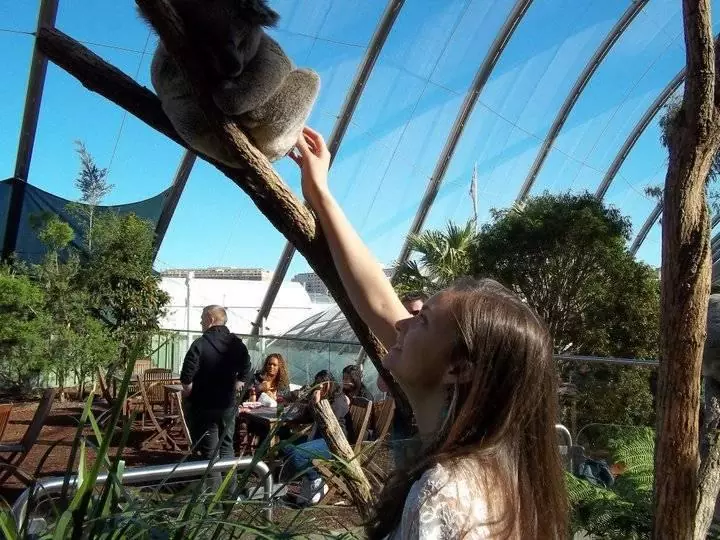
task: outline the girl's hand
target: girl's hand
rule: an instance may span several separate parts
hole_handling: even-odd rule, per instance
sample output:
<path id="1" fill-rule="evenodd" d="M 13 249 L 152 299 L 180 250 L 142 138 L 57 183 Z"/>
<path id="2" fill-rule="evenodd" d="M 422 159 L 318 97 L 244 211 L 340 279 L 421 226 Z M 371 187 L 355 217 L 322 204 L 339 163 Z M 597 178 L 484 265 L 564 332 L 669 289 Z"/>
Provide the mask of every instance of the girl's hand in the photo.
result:
<path id="1" fill-rule="evenodd" d="M 328 172 L 330 161 L 330 153 L 321 134 L 306 126 L 299 137 L 296 148 L 291 151 L 289 155 L 299 166 L 302 172 L 302 190 L 305 198 L 314 208 L 320 197 L 329 193 L 328 184 Z"/>

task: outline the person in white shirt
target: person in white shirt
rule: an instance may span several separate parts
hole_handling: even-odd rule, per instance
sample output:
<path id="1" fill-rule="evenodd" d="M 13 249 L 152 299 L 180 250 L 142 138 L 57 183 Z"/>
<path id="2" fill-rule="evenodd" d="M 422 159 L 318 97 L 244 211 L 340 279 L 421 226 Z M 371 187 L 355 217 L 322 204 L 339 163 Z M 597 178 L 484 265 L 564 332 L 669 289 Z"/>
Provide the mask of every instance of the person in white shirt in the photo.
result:
<path id="1" fill-rule="evenodd" d="M 410 317 L 379 265 L 350 224 L 330 192 L 327 181 L 330 153 L 321 135 L 306 126 L 291 157 L 301 167 L 303 195 L 316 213 L 347 294 L 361 317 L 389 351 L 382 363 L 397 380 L 412 406 L 423 447 L 419 456 L 403 470 L 396 471 L 385 485 L 367 530 L 370 539 L 541 538 L 566 538 L 568 533 L 567 507 L 562 466 L 554 428 L 557 410 L 557 380 L 549 334 L 543 321 L 513 293 L 495 281 L 466 279 L 429 298 L 418 315 Z"/>

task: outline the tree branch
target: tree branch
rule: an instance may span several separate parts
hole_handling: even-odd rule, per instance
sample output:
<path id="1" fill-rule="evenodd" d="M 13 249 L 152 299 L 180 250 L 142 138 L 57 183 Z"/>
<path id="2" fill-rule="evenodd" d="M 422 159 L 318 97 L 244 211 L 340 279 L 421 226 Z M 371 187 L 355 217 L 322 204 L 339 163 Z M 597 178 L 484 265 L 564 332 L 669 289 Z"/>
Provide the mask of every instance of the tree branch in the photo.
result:
<path id="1" fill-rule="evenodd" d="M 697 143 L 705 142 L 716 128 L 716 120 L 713 115 L 715 104 L 715 68 L 714 41 L 710 9 L 710 0 L 683 0 L 683 14 L 685 33 L 686 57 L 686 79 L 682 110 L 687 115 L 686 120 L 689 129 L 682 134 L 697 138 Z"/>
<path id="2" fill-rule="evenodd" d="M 245 158 L 247 162 L 243 168 L 233 169 L 199 153 L 202 158 L 212 164 L 243 190 L 272 224 L 280 232 L 295 246 L 326 285 L 379 373 L 389 385 L 401 415 L 409 421 L 412 413 L 406 398 L 390 374 L 379 361 L 386 351 L 361 319 L 351 304 L 338 275 L 326 242 L 311 211 L 304 206 L 271 167 L 267 159 L 249 143 L 243 133 L 239 131 L 237 138 L 239 157 Z M 187 147 L 163 112 L 159 99 L 151 92 L 74 40 L 58 30 L 43 28 L 38 32 L 37 46 L 50 60 L 81 82 L 86 88 L 107 98 L 182 146 Z"/>
<path id="3" fill-rule="evenodd" d="M 354 503 L 364 520 L 370 517 L 375 502 L 372 493 L 370 484 L 345 436 L 331 407 L 327 400 L 321 400 L 315 406 L 314 412 L 318 427 L 331 453 L 347 464 L 347 468 L 343 465 L 338 470 L 347 481 L 347 487 Z"/>

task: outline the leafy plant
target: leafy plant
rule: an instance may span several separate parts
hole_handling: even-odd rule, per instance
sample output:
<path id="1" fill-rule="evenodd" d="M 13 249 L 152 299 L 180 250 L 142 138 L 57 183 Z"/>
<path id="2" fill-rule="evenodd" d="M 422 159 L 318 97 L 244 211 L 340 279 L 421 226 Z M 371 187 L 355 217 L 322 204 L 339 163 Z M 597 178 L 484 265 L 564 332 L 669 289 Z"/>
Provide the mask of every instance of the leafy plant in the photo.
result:
<path id="1" fill-rule="evenodd" d="M 44 309 L 45 301 L 42 289 L 27 276 L 6 265 L 0 265 L 0 330 L 0 386 L 11 392 L 25 393 L 30 391 L 47 364 L 47 343 L 44 338 L 46 329 L 50 320 Z"/>
<path id="2" fill-rule="evenodd" d="M 583 531 L 589 534 L 594 538 L 612 540 L 640 539 L 649 537 L 652 520 L 652 506 L 654 443 L 654 431 L 648 428 L 637 430 L 634 435 L 613 441 L 613 462 L 624 465 L 624 469 L 611 488 L 602 488 L 567 473 L 566 480 L 569 501 L 571 509 L 571 524 L 574 532 Z"/>
<path id="3" fill-rule="evenodd" d="M 122 480 L 125 471 L 122 453 L 128 438 L 132 418 L 122 422 L 121 413 L 122 401 L 127 394 L 134 362 L 130 362 L 125 371 L 117 400 L 111 409 L 105 430 L 101 431 L 91 408 L 92 400 L 88 398 L 80 418 L 66 474 L 66 484 L 61 494 L 43 504 L 47 528 L 41 532 L 42 538 L 62 540 L 79 539 L 107 540 L 124 538 L 163 539 L 178 538 L 228 540 L 232 538 L 304 538 L 297 529 L 312 530 L 312 538 L 357 538 L 351 529 L 338 525 L 340 531 L 333 533 L 303 510 L 289 511 L 291 518 L 281 523 L 266 520 L 263 514 L 265 504 L 240 495 L 255 492 L 258 486 L 249 469 L 238 473 L 236 488 L 231 490 L 229 473 L 216 492 L 207 492 L 202 489 L 209 470 L 183 487 L 174 486 L 166 479 L 157 484 L 144 488 L 124 486 Z M 7 540 L 28 539 L 29 514 L 18 524 L 7 509 L 0 508 L 0 531 Z M 253 457 L 253 462 L 272 457 L 276 449 L 270 447 L 271 433 Z M 110 439 L 120 436 L 117 455 L 109 455 Z M 98 478 L 101 472 L 108 472 L 108 480 L 100 485 Z M 77 469 L 77 480 L 71 486 L 71 473 Z M 92 462 L 87 456 L 90 449 L 94 450 L 95 457 Z M 122 426 L 120 433 L 116 432 L 116 425 Z"/>

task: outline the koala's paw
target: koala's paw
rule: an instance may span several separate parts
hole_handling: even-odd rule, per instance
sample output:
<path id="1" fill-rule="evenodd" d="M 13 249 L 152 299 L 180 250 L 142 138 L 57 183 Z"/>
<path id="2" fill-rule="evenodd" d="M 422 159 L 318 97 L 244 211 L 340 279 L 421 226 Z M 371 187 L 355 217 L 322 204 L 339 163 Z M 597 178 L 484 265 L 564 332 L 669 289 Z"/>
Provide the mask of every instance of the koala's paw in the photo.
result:
<path id="1" fill-rule="evenodd" d="M 311 111 L 319 90 L 320 82 L 319 76 L 314 71 L 305 69 L 297 69 L 290 73 L 276 94 L 264 105 L 243 118 L 243 122 L 254 143 L 261 152 L 267 156 L 270 161 L 275 161 L 286 155 L 293 148 L 302 129 Z"/>

